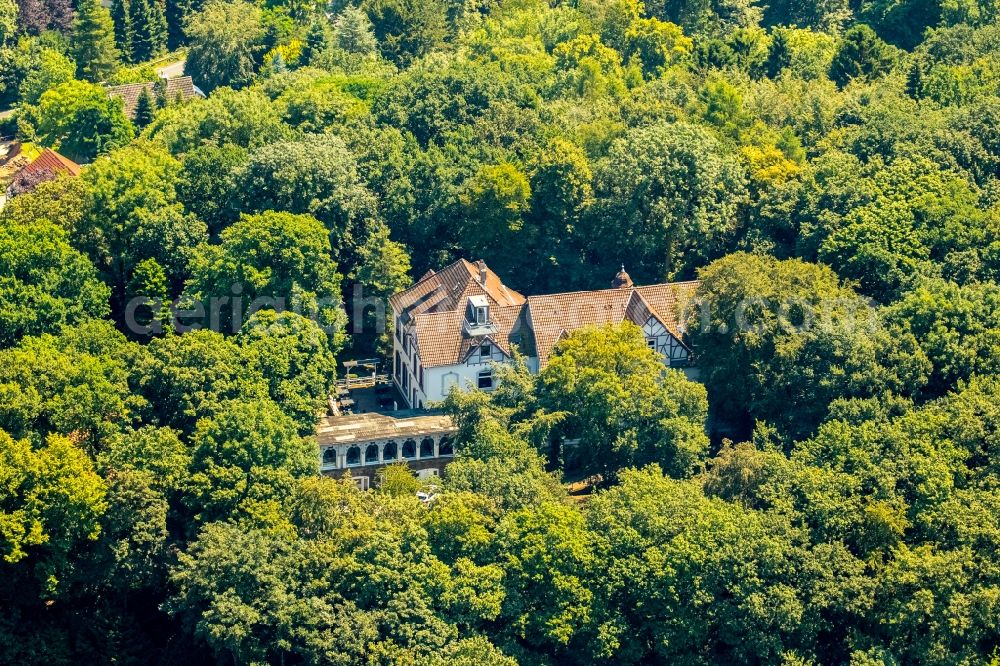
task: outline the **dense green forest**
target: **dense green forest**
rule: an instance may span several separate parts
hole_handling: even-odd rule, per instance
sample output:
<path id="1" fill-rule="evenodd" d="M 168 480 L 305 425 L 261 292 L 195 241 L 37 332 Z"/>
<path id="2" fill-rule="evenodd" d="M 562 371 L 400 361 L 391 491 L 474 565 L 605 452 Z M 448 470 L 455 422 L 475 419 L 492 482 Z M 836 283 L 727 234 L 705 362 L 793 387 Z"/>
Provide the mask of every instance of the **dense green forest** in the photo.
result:
<path id="1" fill-rule="evenodd" d="M 968 665 L 1000 662 L 1000 5 L 992 0 L 489 0 L 235 1 L 207 0 L 0 0 L 0 110 L 0 134 L 54 149 L 86 166 L 79 178 L 56 178 L 8 201 L 0 217 L 0 660 L 4 664 L 735 664 Z M 605 287 L 623 262 L 637 284 L 699 278 L 700 308 L 687 327 L 703 382 L 664 367 L 633 326 L 584 329 L 568 337 L 538 376 L 516 363 L 499 369 L 496 391 L 453 393 L 445 405 L 459 426 L 457 453 L 429 506 L 414 497 L 419 482 L 402 466 L 391 466 L 371 493 L 319 474 L 315 424 L 336 377 L 337 359 L 382 353 L 388 334 L 354 300 L 380 301 L 456 258 L 483 259 L 512 287 L 528 294 Z M 102 85 L 153 81 L 158 64 L 180 60 L 207 97 L 186 101 L 145 93 L 132 120 Z M 183 306 L 228 298 L 214 326 L 176 319 L 166 302 Z M 569 496 L 567 470 L 598 481 L 585 502 Z M 244 311 L 254 298 L 280 298 L 292 308 Z"/>

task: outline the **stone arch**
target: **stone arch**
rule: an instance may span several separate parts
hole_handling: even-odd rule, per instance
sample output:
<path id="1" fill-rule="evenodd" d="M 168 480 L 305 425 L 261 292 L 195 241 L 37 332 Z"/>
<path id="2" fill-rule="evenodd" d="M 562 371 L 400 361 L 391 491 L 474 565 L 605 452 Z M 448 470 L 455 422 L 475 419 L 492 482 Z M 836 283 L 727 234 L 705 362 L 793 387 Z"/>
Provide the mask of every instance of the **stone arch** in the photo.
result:
<path id="1" fill-rule="evenodd" d="M 383 450 L 383 461 L 388 462 L 394 461 L 397 457 L 397 445 L 395 441 L 389 441 L 384 445 Z"/>
<path id="2" fill-rule="evenodd" d="M 367 464 L 378 463 L 379 457 L 379 449 L 378 445 L 374 444 L 369 444 L 366 449 L 365 456 L 365 463 Z"/>
<path id="3" fill-rule="evenodd" d="M 405 440 L 402 446 L 402 457 L 405 459 L 412 459 L 416 458 L 417 444 L 413 438 Z"/>
<path id="4" fill-rule="evenodd" d="M 348 449 L 346 457 L 346 461 L 348 466 L 361 465 L 361 450 L 359 446 L 353 446 Z"/>
<path id="5" fill-rule="evenodd" d="M 430 458 L 434 457 L 434 445 L 433 438 L 427 437 L 420 441 L 420 458 Z"/>
<path id="6" fill-rule="evenodd" d="M 332 447 L 328 447 L 323 450 L 322 459 L 322 463 L 325 465 L 337 465 L 337 452 L 336 448 Z"/>

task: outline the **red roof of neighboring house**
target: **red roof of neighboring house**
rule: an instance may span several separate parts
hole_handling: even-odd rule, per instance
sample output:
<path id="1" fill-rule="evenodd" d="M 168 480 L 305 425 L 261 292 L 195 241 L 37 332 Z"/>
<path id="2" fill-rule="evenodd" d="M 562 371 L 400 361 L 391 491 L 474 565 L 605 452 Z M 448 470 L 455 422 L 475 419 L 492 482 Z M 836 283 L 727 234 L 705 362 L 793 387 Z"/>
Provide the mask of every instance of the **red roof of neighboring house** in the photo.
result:
<path id="1" fill-rule="evenodd" d="M 50 149 L 46 148 L 39 156 L 22 170 L 19 175 L 26 173 L 37 173 L 43 171 L 50 171 L 54 173 L 67 173 L 72 176 L 78 176 L 81 172 L 81 167 L 73 161 Z"/>
<path id="2" fill-rule="evenodd" d="M 8 191 L 12 196 L 32 191 L 39 183 L 52 179 L 64 173 L 76 178 L 81 172 L 81 167 L 71 160 L 50 149 L 45 148 L 40 155 L 17 172 L 12 179 Z"/>

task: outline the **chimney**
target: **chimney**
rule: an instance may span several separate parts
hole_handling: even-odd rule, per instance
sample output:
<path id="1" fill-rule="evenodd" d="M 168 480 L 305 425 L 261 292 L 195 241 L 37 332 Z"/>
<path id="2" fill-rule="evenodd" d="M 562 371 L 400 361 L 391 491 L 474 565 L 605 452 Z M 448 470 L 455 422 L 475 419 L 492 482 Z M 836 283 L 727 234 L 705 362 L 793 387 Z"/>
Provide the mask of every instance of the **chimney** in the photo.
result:
<path id="1" fill-rule="evenodd" d="M 483 260 L 477 260 L 476 265 L 479 270 L 479 280 L 481 285 L 485 286 L 487 279 L 487 266 Z"/>

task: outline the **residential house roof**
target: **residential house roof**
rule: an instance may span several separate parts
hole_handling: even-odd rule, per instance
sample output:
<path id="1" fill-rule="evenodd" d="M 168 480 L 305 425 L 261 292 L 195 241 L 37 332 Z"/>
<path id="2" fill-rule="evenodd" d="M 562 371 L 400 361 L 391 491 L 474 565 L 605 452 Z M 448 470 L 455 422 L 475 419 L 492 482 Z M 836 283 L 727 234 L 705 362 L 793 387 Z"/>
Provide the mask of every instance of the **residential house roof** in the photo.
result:
<path id="1" fill-rule="evenodd" d="M 44 171 L 48 171 L 54 173 L 67 173 L 72 176 L 78 176 L 81 172 L 81 166 L 62 155 L 46 147 L 42 152 L 40 156 L 33 161 L 21 171 L 22 174 L 26 172 L 33 173 L 39 173 Z"/>
<path id="2" fill-rule="evenodd" d="M 480 344 L 482 337 L 474 338 L 463 334 L 464 309 L 460 307 L 451 311 L 417 314 L 415 324 L 416 342 L 422 364 L 426 367 L 435 367 L 455 364 L 465 361 L 472 349 Z M 531 335 L 522 316 L 524 305 L 490 306 L 490 319 L 496 331 L 487 336 L 508 356 L 512 355 L 512 349 L 515 344 L 526 354 L 525 346 L 531 345 Z"/>
<path id="3" fill-rule="evenodd" d="M 118 97 L 123 100 L 125 113 L 130 119 L 134 119 L 140 95 L 143 89 L 148 90 L 155 100 L 157 93 L 157 82 L 146 82 L 111 86 L 107 87 L 107 94 L 111 97 Z M 168 101 L 173 101 L 179 97 L 185 101 L 194 97 L 204 97 L 203 93 L 195 86 L 190 76 L 183 76 L 178 78 L 163 79 L 166 83 L 165 96 Z"/>
<path id="4" fill-rule="evenodd" d="M 428 271 L 421 280 L 406 290 L 391 296 L 390 302 L 395 310 L 403 314 L 406 322 L 417 314 L 437 312 L 448 312 L 464 306 L 466 300 L 469 296 L 479 294 L 488 296 L 491 306 L 521 305 L 525 302 L 524 296 L 505 286 L 498 276 L 481 261 L 474 264 L 463 259 L 451 264 L 436 272 Z"/>
<path id="5" fill-rule="evenodd" d="M 683 342 L 685 308 L 700 283 L 693 281 L 634 287 L 630 281 L 622 286 L 604 290 L 562 293 L 528 298 L 529 323 L 533 333 L 539 366 L 545 367 L 554 347 L 565 334 L 586 326 L 621 323 L 626 319 L 641 326 L 653 315 L 679 341 Z"/>
<path id="6" fill-rule="evenodd" d="M 642 298 L 652 311 L 674 337 L 680 340 L 684 332 L 683 317 L 692 300 L 699 285 L 698 281 L 681 282 L 660 284 L 634 287 L 635 292 Z"/>
<path id="7" fill-rule="evenodd" d="M 11 179 L 8 190 L 12 195 L 29 191 L 40 182 L 53 179 L 60 175 L 65 174 L 76 178 L 81 172 L 81 167 L 73 161 L 50 149 L 45 147 L 38 156 L 16 171 Z"/>
<path id="8" fill-rule="evenodd" d="M 464 362 L 473 348 L 487 337 L 509 356 L 515 344 L 525 355 L 538 357 L 540 368 L 545 366 L 557 342 L 565 335 L 581 327 L 611 323 L 617 324 L 627 319 L 641 326 L 653 315 L 680 341 L 684 338 L 683 310 L 699 284 L 695 281 L 636 287 L 623 269 L 615 278 L 611 289 L 571 292 L 526 297 L 505 287 L 500 279 L 481 262 L 472 263 L 460 260 L 436 272 L 429 270 L 418 283 L 390 299 L 396 312 L 402 314 L 404 325 L 412 324 L 421 361 L 425 367 L 447 366 Z M 490 302 L 490 321 L 493 331 L 486 335 L 469 335 L 465 329 L 465 303 L 474 296 L 485 296 Z"/>
<path id="9" fill-rule="evenodd" d="M 529 323 L 533 333 L 540 367 L 545 366 L 554 347 L 563 334 L 586 326 L 610 323 L 620 323 L 625 317 L 627 307 L 632 296 L 632 290 L 628 288 L 614 288 L 605 290 L 572 292 L 529 297 L 527 306 Z"/>

